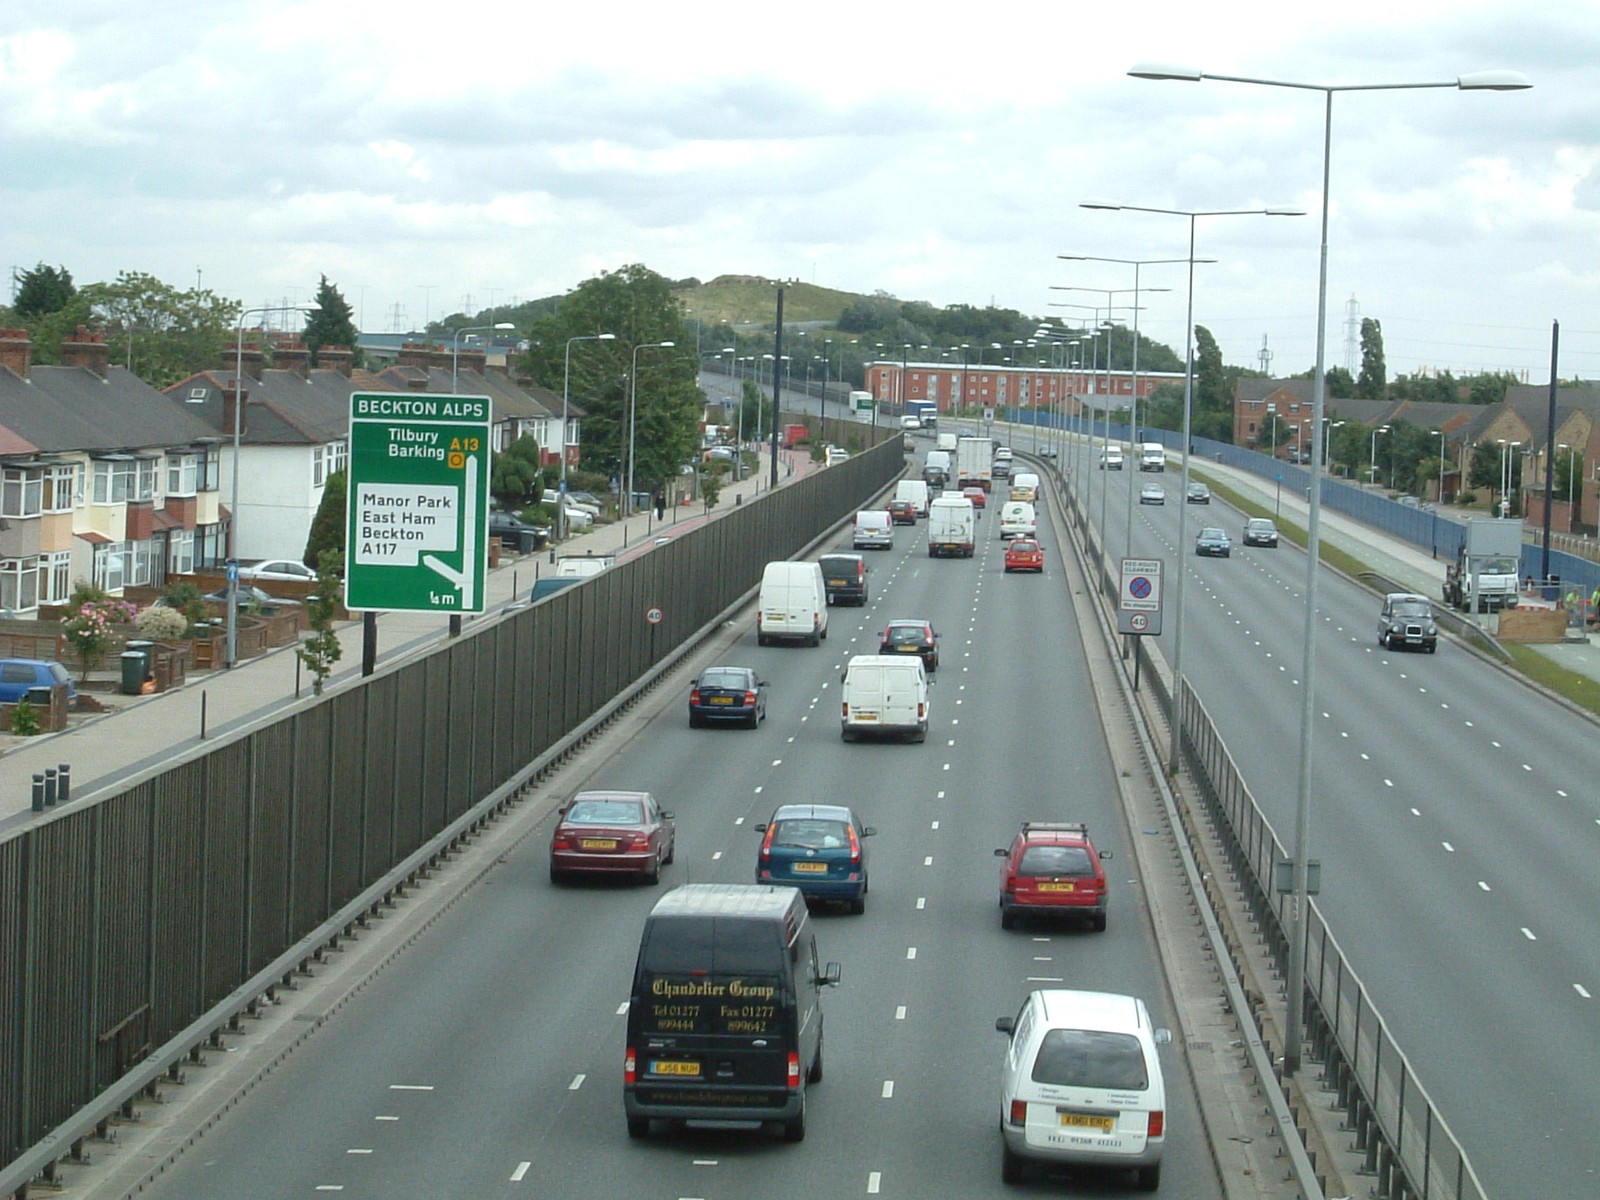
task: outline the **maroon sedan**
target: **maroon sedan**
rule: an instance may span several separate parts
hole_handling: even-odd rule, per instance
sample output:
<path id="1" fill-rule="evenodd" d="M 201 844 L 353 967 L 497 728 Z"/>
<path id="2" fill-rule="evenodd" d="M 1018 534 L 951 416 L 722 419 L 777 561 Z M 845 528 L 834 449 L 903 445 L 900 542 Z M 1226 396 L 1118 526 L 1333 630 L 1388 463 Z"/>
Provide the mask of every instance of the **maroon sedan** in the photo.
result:
<path id="1" fill-rule="evenodd" d="M 553 884 L 580 874 L 639 875 L 649 884 L 659 883 L 661 867 L 674 860 L 675 830 L 671 813 L 661 810 L 651 793 L 631 791 L 594 791 L 578 793 L 562 811 L 551 841 L 550 874 Z"/>

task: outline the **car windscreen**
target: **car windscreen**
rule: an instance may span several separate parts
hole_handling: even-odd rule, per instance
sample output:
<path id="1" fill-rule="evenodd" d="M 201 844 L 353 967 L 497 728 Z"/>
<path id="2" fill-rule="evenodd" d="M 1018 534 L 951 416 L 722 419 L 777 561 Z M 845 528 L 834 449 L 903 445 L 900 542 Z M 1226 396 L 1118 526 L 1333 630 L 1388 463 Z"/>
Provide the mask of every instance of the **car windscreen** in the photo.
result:
<path id="1" fill-rule="evenodd" d="M 1038 1083 L 1060 1086 L 1142 1091 L 1148 1088 L 1149 1082 L 1144 1056 L 1139 1040 L 1131 1034 L 1102 1031 L 1067 1029 L 1053 1029 L 1046 1032 L 1033 1065 L 1032 1080 Z"/>
<path id="2" fill-rule="evenodd" d="M 1431 618 L 1432 614 L 1431 605 L 1421 602 L 1396 603 L 1392 608 L 1393 615 L 1398 618 L 1417 619 Z"/>
<path id="3" fill-rule="evenodd" d="M 636 801 L 599 800 L 593 801 L 580 801 L 573 804 L 566 815 L 565 820 L 570 823 L 614 825 L 639 825 L 644 823 L 643 805 Z"/>
<path id="4" fill-rule="evenodd" d="M 1092 876 L 1094 872 L 1093 863 L 1086 849 L 1079 846 L 1031 845 L 1025 848 L 1018 867 L 1018 874 L 1025 876 Z"/>

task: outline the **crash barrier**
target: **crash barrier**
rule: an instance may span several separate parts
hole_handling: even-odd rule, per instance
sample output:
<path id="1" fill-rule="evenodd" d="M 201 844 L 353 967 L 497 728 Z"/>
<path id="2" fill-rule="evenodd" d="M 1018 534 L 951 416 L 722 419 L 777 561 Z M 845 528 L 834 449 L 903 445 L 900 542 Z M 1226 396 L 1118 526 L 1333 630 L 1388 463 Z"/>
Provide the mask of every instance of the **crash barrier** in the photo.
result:
<path id="1" fill-rule="evenodd" d="M 81 1150 L 84 1141 L 247 1009 L 327 935 L 333 937 L 425 866 L 435 839 L 483 821 L 482 804 L 521 788 L 540 764 L 564 753 L 634 686 L 753 592 L 768 561 L 793 556 L 876 494 L 904 469 L 898 437 L 824 471 L 813 472 L 575 586 L 470 627 L 468 634 L 268 721 L 136 777 L 123 790 L 36 817 L 0 841 L 0 1194 L 13 1196 Z"/>
<path id="2" fill-rule="evenodd" d="M 1488 1200 L 1474 1170 L 1347 960 L 1314 901 L 1307 902 L 1305 989 L 1302 1004 L 1310 1060 L 1322 1064 L 1322 1081 L 1344 1113 L 1375 1200 Z M 1191 775 L 1197 780 L 1210 823 L 1224 843 L 1232 871 L 1282 978 L 1288 976 L 1294 896 L 1273 891 L 1274 865 L 1291 857 L 1249 790 L 1206 709 L 1185 680 L 1175 698 L 1167 672 L 1148 669 L 1140 682 L 1169 721 L 1177 722 L 1182 753 Z M 1087 553 L 1093 553 L 1096 529 L 1085 506 L 1063 486 L 1060 490 Z M 1108 557 L 1097 554 L 1096 584 L 1113 604 L 1116 585 Z M 1237 969 L 1245 969 L 1242 946 L 1225 946 Z M 1238 1015 L 1253 1021 L 1265 1040 L 1260 1011 Z"/>

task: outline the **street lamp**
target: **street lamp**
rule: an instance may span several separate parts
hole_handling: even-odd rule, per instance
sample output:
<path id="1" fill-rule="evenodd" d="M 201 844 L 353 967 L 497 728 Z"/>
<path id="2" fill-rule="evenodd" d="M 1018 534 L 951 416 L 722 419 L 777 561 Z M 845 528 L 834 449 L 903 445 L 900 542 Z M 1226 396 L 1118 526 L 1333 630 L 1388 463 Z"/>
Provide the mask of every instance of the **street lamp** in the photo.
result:
<path id="1" fill-rule="evenodd" d="M 1576 473 L 1575 462 L 1575 448 L 1565 443 L 1558 443 L 1558 449 L 1563 449 L 1568 451 L 1568 532 L 1572 534 L 1574 527 L 1574 485 Z"/>
<path id="2" fill-rule="evenodd" d="M 633 511 L 635 447 L 637 405 L 637 393 L 638 351 L 647 348 L 671 348 L 676 344 L 672 341 L 634 345 L 632 352 L 632 361 L 630 375 L 630 402 L 627 489 L 624 512 L 631 515 Z"/>
<path id="3" fill-rule="evenodd" d="M 1390 432 L 1390 426 L 1382 425 L 1374 429 L 1370 440 L 1369 457 L 1369 484 L 1376 484 L 1375 448 L 1376 439 L 1379 434 L 1386 434 Z"/>
<path id="4" fill-rule="evenodd" d="M 1347 422 L 1342 420 L 1334 421 L 1325 415 L 1317 424 L 1323 434 L 1320 440 L 1320 466 L 1325 472 L 1328 464 L 1328 430 L 1341 427 Z M 1315 440 L 1312 447 L 1316 448 L 1317 444 Z"/>
<path id="5" fill-rule="evenodd" d="M 560 540 L 565 540 L 568 534 L 567 505 L 566 501 L 568 468 L 570 374 L 571 346 L 576 342 L 590 340 L 615 340 L 616 335 L 612 333 L 600 333 L 595 335 L 579 335 L 567 339 L 564 356 L 563 395 L 560 458 L 560 477 L 558 502 L 558 531 Z"/>
<path id="6" fill-rule="evenodd" d="M 452 394 L 457 393 L 458 363 L 460 338 L 463 333 L 485 331 L 507 331 L 515 329 L 515 325 L 510 322 L 501 322 L 486 326 L 464 327 L 455 331 L 452 341 L 452 369 L 451 390 Z"/>
<path id="7" fill-rule="evenodd" d="M 1447 458 L 1446 433 L 1444 429 L 1430 431 L 1437 434 L 1440 438 L 1440 466 L 1436 489 L 1435 503 L 1439 505 L 1444 504 L 1444 479 L 1448 465 Z"/>
<path id="8" fill-rule="evenodd" d="M 1283 1069 L 1286 1077 L 1296 1075 L 1300 1065 L 1308 899 L 1308 833 L 1311 780 L 1311 752 L 1315 712 L 1314 671 L 1315 665 L 1314 634 L 1317 617 L 1317 585 L 1320 563 L 1321 472 L 1313 472 L 1308 498 L 1307 569 L 1301 687 L 1301 741 L 1293 866 L 1292 932 L 1288 975 Z M 1193 68 L 1151 63 L 1135 65 L 1128 73 L 1140 79 L 1198 81 L 1206 79 L 1322 92 L 1325 99 L 1318 292 L 1312 423 L 1320 436 L 1325 396 L 1325 355 L 1327 303 L 1328 236 L 1330 196 L 1332 103 L 1335 92 L 1420 89 L 1453 87 L 1462 90 L 1522 90 L 1532 86 L 1525 76 L 1515 71 L 1485 71 L 1458 76 L 1454 81 L 1330 86 L 1283 80 L 1214 75 Z"/>

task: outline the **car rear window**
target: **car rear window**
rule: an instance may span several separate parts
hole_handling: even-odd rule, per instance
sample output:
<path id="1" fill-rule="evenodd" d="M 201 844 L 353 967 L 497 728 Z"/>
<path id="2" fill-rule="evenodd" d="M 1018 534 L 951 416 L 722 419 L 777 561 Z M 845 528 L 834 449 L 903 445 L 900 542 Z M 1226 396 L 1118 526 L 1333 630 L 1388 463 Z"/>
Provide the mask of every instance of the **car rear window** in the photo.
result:
<path id="1" fill-rule="evenodd" d="M 635 801 L 608 801 L 581 801 L 572 805 L 565 818 L 568 822 L 615 825 L 641 825 L 644 819 L 643 805 Z"/>
<path id="2" fill-rule="evenodd" d="M 653 920 L 642 956 L 641 967 L 650 974 L 709 976 L 782 975 L 786 967 L 786 955 L 779 936 L 780 927 L 773 922 L 724 917 L 687 916 Z"/>
<path id="3" fill-rule="evenodd" d="M 1032 1081 L 1049 1085 L 1143 1091 L 1150 1085 L 1144 1055 L 1139 1040 L 1131 1034 L 1089 1030 L 1053 1029 L 1045 1033 L 1033 1066 Z"/>
<path id="4" fill-rule="evenodd" d="M 0 682 L 11 683 L 33 683 L 37 677 L 35 668 L 31 664 L 13 663 L 0 664 Z"/>
<path id="5" fill-rule="evenodd" d="M 1080 846 L 1032 845 L 1025 848 L 1018 867 L 1018 873 L 1025 876 L 1061 875 L 1086 876 L 1094 874 L 1093 863 L 1086 849 Z"/>
<path id="6" fill-rule="evenodd" d="M 816 850 L 843 848 L 849 844 L 848 824 L 843 821 L 818 818 L 785 819 L 777 824 L 770 843 L 773 848 L 786 847 Z"/>
<path id="7" fill-rule="evenodd" d="M 748 680 L 744 671 L 730 670 L 708 670 L 701 676 L 700 687 L 740 690 L 745 690 Z"/>
<path id="8" fill-rule="evenodd" d="M 892 627 L 888 630 L 886 640 L 893 644 L 921 643 L 926 640 L 924 631 L 916 627 Z"/>

